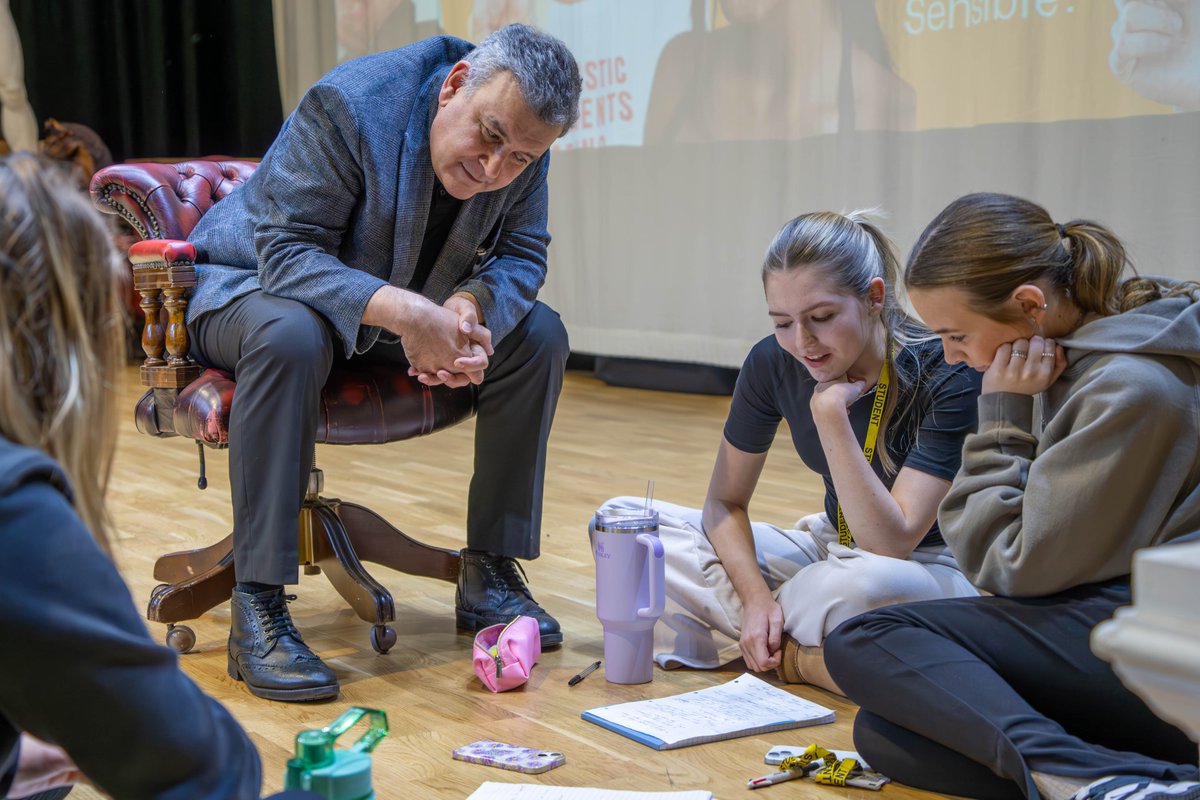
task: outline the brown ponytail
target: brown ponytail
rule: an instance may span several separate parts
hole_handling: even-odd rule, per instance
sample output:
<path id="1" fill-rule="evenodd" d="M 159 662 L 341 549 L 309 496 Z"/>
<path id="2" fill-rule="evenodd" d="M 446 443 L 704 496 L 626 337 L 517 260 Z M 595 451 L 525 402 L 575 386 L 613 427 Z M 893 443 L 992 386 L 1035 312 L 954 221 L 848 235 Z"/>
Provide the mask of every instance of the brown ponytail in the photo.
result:
<path id="1" fill-rule="evenodd" d="M 1114 315 L 1163 297 L 1184 294 L 1195 297 L 1200 288 L 1195 282 L 1169 284 L 1136 275 L 1121 279 L 1127 267 L 1132 271 L 1125 247 L 1110 229 L 1093 221 L 1080 218 L 1058 226 L 1044 208 L 1028 200 L 1004 194 L 978 193 L 961 197 L 950 204 L 926 227 L 914 246 L 904 275 L 907 288 L 958 287 L 970 296 L 974 310 L 999 321 L 1011 321 L 1012 315 L 1002 309 L 1016 287 L 1042 279 L 1084 311 L 1105 316 Z"/>
<path id="2" fill-rule="evenodd" d="M 1122 243 L 1109 229 L 1090 220 L 1078 219 L 1063 225 L 1071 261 L 1069 271 L 1064 277 L 1064 288 L 1070 289 L 1073 301 L 1086 312 L 1107 316 L 1121 312 L 1122 275 L 1129 263 L 1126 251 Z"/>

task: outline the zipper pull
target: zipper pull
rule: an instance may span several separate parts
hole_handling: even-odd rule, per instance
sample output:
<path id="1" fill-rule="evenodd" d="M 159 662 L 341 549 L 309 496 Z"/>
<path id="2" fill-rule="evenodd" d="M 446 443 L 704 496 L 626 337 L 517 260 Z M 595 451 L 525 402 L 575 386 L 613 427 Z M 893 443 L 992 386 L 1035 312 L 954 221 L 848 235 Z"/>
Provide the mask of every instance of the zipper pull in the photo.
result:
<path id="1" fill-rule="evenodd" d="M 502 673 L 503 663 L 498 651 L 498 645 L 495 645 L 489 648 L 489 653 L 495 661 L 496 669 L 496 677 L 498 680 L 502 678 Z"/>

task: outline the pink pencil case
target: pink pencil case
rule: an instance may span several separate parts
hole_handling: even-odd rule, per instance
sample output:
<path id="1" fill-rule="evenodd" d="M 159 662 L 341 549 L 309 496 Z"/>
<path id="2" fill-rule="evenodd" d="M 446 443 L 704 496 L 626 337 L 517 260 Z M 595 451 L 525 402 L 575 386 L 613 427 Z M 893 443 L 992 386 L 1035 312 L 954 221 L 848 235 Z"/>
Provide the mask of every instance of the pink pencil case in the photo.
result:
<path id="1" fill-rule="evenodd" d="M 541 653 L 540 634 L 537 621 L 529 616 L 518 616 L 508 623 L 490 626 L 479 631 L 474 639 L 473 662 L 475 672 L 486 687 L 493 692 L 503 692 L 520 686 L 527 682 L 531 671 Z"/>

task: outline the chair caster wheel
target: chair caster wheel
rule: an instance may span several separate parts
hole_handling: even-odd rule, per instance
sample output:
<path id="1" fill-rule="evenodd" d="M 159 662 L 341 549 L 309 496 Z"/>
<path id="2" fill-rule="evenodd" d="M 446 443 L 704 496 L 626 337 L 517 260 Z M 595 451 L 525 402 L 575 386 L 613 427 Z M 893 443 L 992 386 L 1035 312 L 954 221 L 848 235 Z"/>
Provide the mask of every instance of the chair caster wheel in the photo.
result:
<path id="1" fill-rule="evenodd" d="M 371 628 L 370 637 L 371 645 L 379 654 L 385 654 L 396 644 L 397 636 L 393 628 L 386 625 L 376 625 Z"/>
<path id="2" fill-rule="evenodd" d="M 196 637 L 194 631 L 188 627 L 183 625 L 168 624 L 165 640 L 166 645 L 180 654 L 184 654 L 190 651 L 194 646 L 196 642 Z"/>

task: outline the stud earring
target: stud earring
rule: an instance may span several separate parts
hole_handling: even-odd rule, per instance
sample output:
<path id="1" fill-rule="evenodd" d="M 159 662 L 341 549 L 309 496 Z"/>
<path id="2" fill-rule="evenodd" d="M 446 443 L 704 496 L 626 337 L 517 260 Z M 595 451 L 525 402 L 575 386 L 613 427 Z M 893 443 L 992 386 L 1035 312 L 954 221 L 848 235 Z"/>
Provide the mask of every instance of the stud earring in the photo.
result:
<path id="1" fill-rule="evenodd" d="M 1043 311 L 1048 309 L 1048 305 L 1047 303 L 1043 303 L 1041 307 Z"/>

